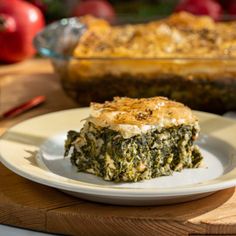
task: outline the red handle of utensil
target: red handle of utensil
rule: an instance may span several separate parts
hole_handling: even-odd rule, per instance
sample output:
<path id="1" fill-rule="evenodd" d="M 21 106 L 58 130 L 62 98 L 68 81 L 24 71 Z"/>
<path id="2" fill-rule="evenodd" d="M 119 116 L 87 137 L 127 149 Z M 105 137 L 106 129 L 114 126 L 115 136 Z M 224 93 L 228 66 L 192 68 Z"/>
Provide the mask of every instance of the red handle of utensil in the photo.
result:
<path id="1" fill-rule="evenodd" d="M 0 116 L 3 118 L 7 118 L 14 117 L 26 111 L 43 103 L 46 99 L 46 97 L 44 96 L 38 96 L 18 106 L 11 109 L 6 112 L 5 112 Z"/>

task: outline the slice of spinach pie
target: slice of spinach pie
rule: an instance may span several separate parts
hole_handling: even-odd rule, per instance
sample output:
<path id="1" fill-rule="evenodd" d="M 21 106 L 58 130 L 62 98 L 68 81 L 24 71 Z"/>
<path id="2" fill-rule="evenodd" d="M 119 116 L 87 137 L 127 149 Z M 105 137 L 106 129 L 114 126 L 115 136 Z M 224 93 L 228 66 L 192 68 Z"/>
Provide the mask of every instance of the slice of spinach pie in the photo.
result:
<path id="1" fill-rule="evenodd" d="M 203 158 L 197 146 L 193 145 L 194 140 L 198 137 L 199 129 L 198 119 L 193 114 L 189 108 L 180 103 L 169 100 L 164 97 L 159 97 L 135 99 L 124 97 L 115 97 L 113 101 L 102 103 L 91 103 L 91 113 L 80 132 L 73 131 L 69 131 L 67 137 L 65 144 L 65 156 L 70 156 L 72 164 L 77 166 L 79 172 L 87 172 L 101 177 L 105 180 L 120 182 L 133 182 L 163 176 L 171 175 L 173 171 L 180 171 L 184 168 L 198 168 Z"/>

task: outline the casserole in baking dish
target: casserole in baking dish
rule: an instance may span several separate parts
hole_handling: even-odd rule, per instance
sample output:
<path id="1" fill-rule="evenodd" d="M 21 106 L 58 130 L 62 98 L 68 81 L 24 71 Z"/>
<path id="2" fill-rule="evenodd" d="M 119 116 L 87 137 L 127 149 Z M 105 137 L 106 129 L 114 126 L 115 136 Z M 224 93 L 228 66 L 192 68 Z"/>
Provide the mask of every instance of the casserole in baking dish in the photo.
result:
<path id="1" fill-rule="evenodd" d="M 184 103 L 192 108 L 211 112 L 222 113 L 228 110 L 236 109 L 236 22 L 217 23 L 205 16 L 194 16 L 188 13 L 181 12 L 164 19 L 143 24 L 112 26 L 106 21 L 89 16 L 78 18 L 64 19 L 51 25 L 38 35 L 35 40 L 35 45 L 42 54 L 51 57 L 56 70 L 60 76 L 63 88 L 72 97 L 82 106 L 88 105 L 92 101 L 102 102 L 106 100 L 110 100 L 115 96 L 144 97 L 150 97 L 158 95 L 165 96 Z"/>

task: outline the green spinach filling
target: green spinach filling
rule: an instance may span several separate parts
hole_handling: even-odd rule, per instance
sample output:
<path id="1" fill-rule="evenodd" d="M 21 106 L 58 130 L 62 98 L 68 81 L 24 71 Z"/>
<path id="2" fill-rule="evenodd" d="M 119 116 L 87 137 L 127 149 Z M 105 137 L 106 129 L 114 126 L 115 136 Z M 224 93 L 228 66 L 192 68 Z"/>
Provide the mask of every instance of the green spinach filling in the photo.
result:
<path id="1" fill-rule="evenodd" d="M 198 132 L 198 128 L 193 125 L 182 125 L 174 127 L 151 130 L 146 133 L 134 136 L 127 139 L 123 138 L 119 132 L 110 129 L 106 127 L 99 127 L 88 121 L 80 132 L 73 131 L 69 131 L 67 137 L 65 144 L 65 156 L 69 156 L 73 165 L 77 166 L 79 172 L 86 172 L 94 174 L 101 177 L 106 180 L 121 182 L 125 181 L 132 182 L 163 176 L 171 175 L 173 171 L 180 171 L 184 168 L 198 168 L 202 160 L 202 157 L 197 146 L 192 144 Z"/>

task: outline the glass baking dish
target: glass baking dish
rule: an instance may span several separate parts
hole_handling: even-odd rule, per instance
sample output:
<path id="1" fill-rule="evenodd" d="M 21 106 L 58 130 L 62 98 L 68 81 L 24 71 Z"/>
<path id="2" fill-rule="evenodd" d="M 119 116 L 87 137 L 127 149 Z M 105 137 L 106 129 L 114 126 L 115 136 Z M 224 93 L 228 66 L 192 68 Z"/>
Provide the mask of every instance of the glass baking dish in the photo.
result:
<path id="1" fill-rule="evenodd" d="M 91 101 L 101 102 L 112 99 L 115 96 L 142 97 L 165 96 L 184 103 L 194 109 L 217 113 L 220 114 L 230 110 L 236 110 L 236 58 L 227 58 L 223 57 L 213 58 L 206 57 L 196 58 L 95 58 L 76 58 L 72 56 L 72 52 L 80 37 L 86 30 L 86 26 L 82 24 L 78 18 L 68 18 L 53 23 L 49 25 L 34 38 L 34 45 L 40 54 L 51 59 L 56 72 L 59 76 L 63 88 L 68 95 L 78 102 L 78 106 L 88 106 Z"/>

